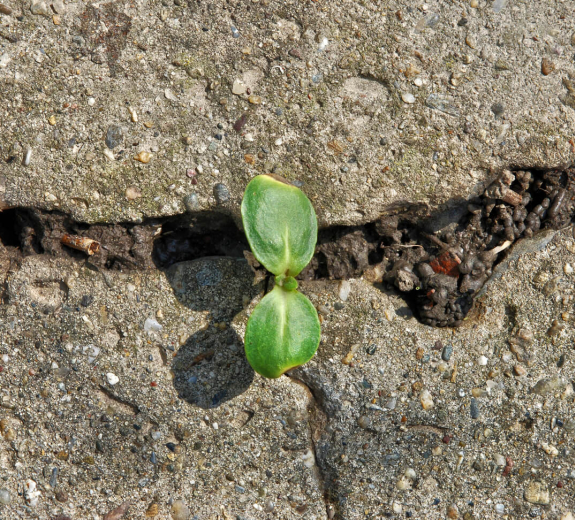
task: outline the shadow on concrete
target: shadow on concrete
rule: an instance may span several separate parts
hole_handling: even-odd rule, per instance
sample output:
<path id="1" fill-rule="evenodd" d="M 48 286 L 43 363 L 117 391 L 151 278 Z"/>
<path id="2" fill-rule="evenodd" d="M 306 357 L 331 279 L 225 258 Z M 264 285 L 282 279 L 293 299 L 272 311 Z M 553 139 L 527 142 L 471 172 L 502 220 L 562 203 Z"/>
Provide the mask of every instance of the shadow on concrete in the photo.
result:
<path id="1" fill-rule="evenodd" d="M 230 325 L 235 316 L 263 289 L 262 284 L 252 285 L 253 273 L 246 260 L 242 258 L 222 257 L 209 257 L 196 260 L 174 264 L 165 272 L 178 300 L 187 307 L 195 311 L 208 311 L 209 325 L 192 335 L 178 351 L 172 362 L 172 368 L 175 376 L 173 382 L 180 398 L 192 404 L 205 409 L 216 408 L 246 391 L 252 383 L 255 374 L 245 357 L 243 341 Z"/>

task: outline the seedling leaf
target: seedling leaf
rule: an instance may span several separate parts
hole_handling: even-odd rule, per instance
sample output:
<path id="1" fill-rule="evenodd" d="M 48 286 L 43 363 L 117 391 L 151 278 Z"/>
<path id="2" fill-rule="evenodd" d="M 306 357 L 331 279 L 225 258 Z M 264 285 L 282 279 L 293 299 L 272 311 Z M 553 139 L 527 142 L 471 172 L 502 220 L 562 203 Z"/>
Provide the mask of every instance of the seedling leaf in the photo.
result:
<path id="1" fill-rule="evenodd" d="M 287 290 L 277 284 L 272 291 L 265 296 L 255 308 L 247 323 L 245 338 L 245 350 L 248 361 L 255 371 L 267 378 L 277 378 L 290 369 L 302 365 L 311 359 L 315 353 L 319 344 L 321 331 L 317 313 L 314 307 L 307 297 L 295 290 Z"/>
<path id="2" fill-rule="evenodd" d="M 257 260 L 269 271 L 276 275 L 297 276 L 309 262 L 314 254 L 317 237 L 317 220 L 312 204 L 302 191 L 288 183 L 280 177 L 269 175 L 259 175 L 248 184 L 242 201 L 241 210 L 244 229 L 252 251 Z"/>

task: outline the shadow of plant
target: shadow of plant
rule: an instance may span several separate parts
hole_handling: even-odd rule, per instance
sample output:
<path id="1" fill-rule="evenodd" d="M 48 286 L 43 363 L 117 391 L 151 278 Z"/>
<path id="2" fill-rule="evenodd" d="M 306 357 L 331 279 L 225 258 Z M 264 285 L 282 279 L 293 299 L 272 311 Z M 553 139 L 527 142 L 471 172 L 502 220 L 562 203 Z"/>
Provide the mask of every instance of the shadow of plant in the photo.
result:
<path id="1" fill-rule="evenodd" d="M 209 311 L 210 324 L 205 328 L 193 334 L 179 350 L 172 363 L 174 375 L 174 385 L 180 397 L 190 403 L 205 409 L 215 408 L 248 390 L 255 374 L 244 355 L 244 342 L 230 326 L 232 320 L 263 288 L 262 284 L 252 285 L 253 273 L 246 260 L 240 258 L 222 257 L 208 257 L 196 260 L 174 264 L 165 272 L 177 298 L 182 304 L 195 311 Z"/>

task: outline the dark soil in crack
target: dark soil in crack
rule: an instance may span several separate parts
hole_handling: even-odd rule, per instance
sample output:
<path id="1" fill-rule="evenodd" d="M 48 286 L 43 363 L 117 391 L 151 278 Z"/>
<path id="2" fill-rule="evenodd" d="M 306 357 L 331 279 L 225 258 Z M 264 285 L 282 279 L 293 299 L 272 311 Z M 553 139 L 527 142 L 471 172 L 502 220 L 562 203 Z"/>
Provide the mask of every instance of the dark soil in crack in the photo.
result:
<path id="1" fill-rule="evenodd" d="M 503 258 L 507 249 L 519 239 L 532 236 L 542 229 L 562 229 L 573 222 L 575 210 L 575 168 L 543 170 L 506 170 L 487 188 L 482 196 L 467 201 L 462 217 L 452 222 L 436 234 L 429 233 L 427 224 L 433 223 L 437 215 L 427 214 L 425 208 L 415 207 L 387 211 L 377 222 L 359 228 L 332 230 L 332 236 L 321 236 L 317 248 L 317 253 L 310 264 L 300 276 L 305 279 L 326 277 L 345 278 L 362 275 L 370 281 L 391 284 L 404 295 L 422 322 L 434 326 L 459 326 L 472 307 L 474 298 L 492 274 L 493 269 Z"/>
<path id="2" fill-rule="evenodd" d="M 381 282 L 395 287 L 407 300 L 417 317 L 424 323 L 434 326 L 459 326 L 472 307 L 474 298 L 513 243 L 524 237 L 531 237 L 541 229 L 559 229 L 571 224 L 575 213 L 575 168 L 558 169 L 522 169 L 506 170 L 487 188 L 482 196 L 452 205 L 447 216 L 420 204 L 406 204 L 385 208 L 377 221 L 360 226 L 327 228 L 319 232 L 315 256 L 299 277 L 304 280 L 323 279 L 345 279 L 363 276 L 370 282 Z M 140 224 L 86 224 L 74 221 L 64 213 L 43 211 L 32 208 L 16 208 L 0 212 L 0 283 L 11 266 L 25 256 L 39 254 L 70 257 L 88 262 L 99 269 L 166 269 L 174 263 L 210 256 L 242 257 L 249 248 L 243 233 L 228 216 L 213 211 L 161 219 L 151 219 Z M 63 244 L 61 239 L 67 235 L 89 238 L 100 243 L 100 250 L 92 256 Z M 442 229 L 433 233 L 440 221 Z"/>

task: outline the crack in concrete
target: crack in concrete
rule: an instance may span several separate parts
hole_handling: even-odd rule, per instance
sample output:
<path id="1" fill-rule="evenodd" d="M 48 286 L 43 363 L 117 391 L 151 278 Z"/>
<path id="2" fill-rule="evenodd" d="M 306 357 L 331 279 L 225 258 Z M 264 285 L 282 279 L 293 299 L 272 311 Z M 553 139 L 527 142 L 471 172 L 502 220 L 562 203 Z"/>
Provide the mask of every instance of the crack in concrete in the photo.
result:
<path id="1" fill-rule="evenodd" d="M 337 504 L 331 499 L 326 468 L 319 461 L 321 460 L 318 447 L 318 442 L 322 436 L 326 433 L 326 427 L 328 423 L 328 415 L 322 406 L 321 401 L 316 396 L 312 388 L 301 379 L 292 373 L 285 374 L 290 380 L 304 388 L 308 394 L 311 407 L 310 414 L 307 419 L 314 456 L 315 472 L 316 480 L 323 494 L 326 508 L 326 515 L 329 520 L 336 518 L 337 508 Z"/>
<path id="2" fill-rule="evenodd" d="M 385 209 L 377 221 L 358 226 L 336 226 L 319 231 L 315 257 L 299 276 L 303 280 L 363 278 L 370 282 L 387 284 L 400 292 L 420 321 L 431 326 L 459 326 L 492 276 L 499 276 L 501 261 L 522 254 L 510 247 L 523 238 L 546 244 L 549 238 L 548 230 L 556 230 L 571 224 L 575 213 L 575 168 L 565 168 L 504 170 L 488 187 L 482 195 L 433 212 L 424 204 L 401 204 Z M 98 224 L 90 225 L 75 221 L 67 214 L 28 208 L 11 208 L 0 212 L 0 283 L 13 264 L 25 256 L 41 254 L 70 257 L 102 270 L 165 269 L 178 262 L 214 256 L 242 257 L 249 248 L 244 235 L 229 216 L 214 211 L 148 220 L 142 223 Z M 97 241 L 99 246 L 83 253 L 68 246 L 86 240 Z M 263 278 L 268 273 L 260 266 L 256 266 L 257 276 Z M 519 250 L 527 253 L 528 246 Z"/>

